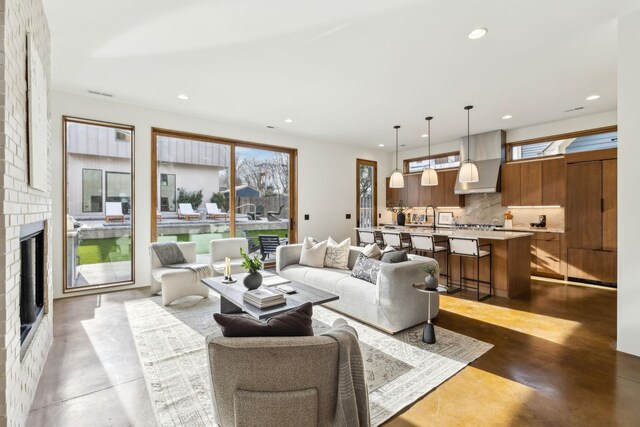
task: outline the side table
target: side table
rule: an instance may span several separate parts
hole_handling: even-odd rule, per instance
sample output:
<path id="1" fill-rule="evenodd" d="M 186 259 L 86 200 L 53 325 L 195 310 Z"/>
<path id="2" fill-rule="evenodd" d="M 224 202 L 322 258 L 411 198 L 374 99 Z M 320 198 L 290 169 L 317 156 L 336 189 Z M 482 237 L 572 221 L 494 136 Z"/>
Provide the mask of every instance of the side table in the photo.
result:
<path id="1" fill-rule="evenodd" d="M 431 296 L 435 294 L 442 293 L 446 293 L 447 287 L 439 285 L 436 289 L 427 289 L 425 283 L 418 283 L 413 285 L 413 287 L 420 292 L 425 292 L 428 296 L 428 320 L 424 327 L 423 334 L 423 342 L 428 344 L 432 344 L 436 343 L 436 338 L 434 325 L 431 321 L 430 308 L 431 310 Z"/>

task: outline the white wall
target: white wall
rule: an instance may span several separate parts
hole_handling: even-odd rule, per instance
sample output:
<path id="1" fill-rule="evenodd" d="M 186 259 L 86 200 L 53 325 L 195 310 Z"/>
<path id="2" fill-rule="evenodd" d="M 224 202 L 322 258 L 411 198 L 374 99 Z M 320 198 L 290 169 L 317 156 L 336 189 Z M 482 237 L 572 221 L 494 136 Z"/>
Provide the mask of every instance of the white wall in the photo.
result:
<path id="1" fill-rule="evenodd" d="M 640 274 L 638 268 L 638 254 L 640 254 L 640 224 L 637 219 L 640 208 L 640 202 L 637 196 L 640 179 L 640 168 L 636 165 L 640 156 L 640 54 L 640 12 L 636 12 L 618 19 L 618 109 L 619 125 L 618 132 L 619 140 L 618 163 L 618 228 L 625 231 L 618 233 L 618 323 L 617 350 L 640 356 Z"/>
<path id="2" fill-rule="evenodd" d="M 53 180 L 55 184 L 53 192 L 53 206 L 54 242 L 62 242 L 62 188 L 64 181 L 62 173 L 63 156 L 62 115 L 126 124 L 135 126 L 135 192 L 136 196 L 135 225 L 136 287 L 148 286 L 149 269 L 148 248 L 150 242 L 151 194 L 151 128 L 156 127 L 288 147 L 298 149 L 298 237 L 310 236 L 325 238 L 330 235 L 336 239 L 351 237 L 355 240 L 356 211 L 355 167 L 357 158 L 361 158 L 378 161 L 378 191 L 379 211 L 384 213 L 385 193 L 385 176 L 388 172 L 388 157 L 376 149 L 368 149 L 300 137 L 280 131 L 245 127 L 99 99 L 92 97 L 52 91 L 52 136 Z M 54 248 L 54 298 L 63 297 L 62 289 L 63 261 L 61 248 Z M 310 214 L 310 221 L 304 221 L 304 214 Z M 344 219 L 347 213 L 351 214 L 351 220 Z"/>

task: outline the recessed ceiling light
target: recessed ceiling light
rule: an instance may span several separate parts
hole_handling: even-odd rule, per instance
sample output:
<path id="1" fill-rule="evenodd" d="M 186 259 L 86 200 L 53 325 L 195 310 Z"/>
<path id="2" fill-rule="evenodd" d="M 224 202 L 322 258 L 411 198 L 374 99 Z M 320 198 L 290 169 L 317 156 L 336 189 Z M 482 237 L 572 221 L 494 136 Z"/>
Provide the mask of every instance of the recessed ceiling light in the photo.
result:
<path id="1" fill-rule="evenodd" d="M 487 34 L 488 30 L 486 28 L 480 27 L 473 30 L 469 33 L 468 38 L 474 40 L 479 39 L 483 37 Z"/>
<path id="2" fill-rule="evenodd" d="M 596 94 L 594 94 L 589 96 L 585 99 L 588 101 L 590 101 L 595 100 L 600 98 L 600 95 Z"/>
<path id="3" fill-rule="evenodd" d="M 177 98 L 181 100 L 187 100 L 190 98 L 185 94 L 180 94 L 176 96 L 178 97 Z"/>
<path id="4" fill-rule="evenodd" d="M 422 134 L 421 137 L 423 138 L 427 138 L 428 136 L 428 134 Z"/>
<path id="5" fill-rule="evenodd" d="M 294 121 L 290 118 L 287 118 L 283 121 L 286 123 L 291 123 Z"/>
<path id="6" fill-rule="evenodd" d="M 512 118 L 513 116 L 508 114 L 506 116 L 505 114 L 502 118 L 503 120 L 507 120 Z"/>
<path id="7" fill-rule="evenodd" d="M 378 144 L 378 147 L 384 147 L 384 144 Z"/>

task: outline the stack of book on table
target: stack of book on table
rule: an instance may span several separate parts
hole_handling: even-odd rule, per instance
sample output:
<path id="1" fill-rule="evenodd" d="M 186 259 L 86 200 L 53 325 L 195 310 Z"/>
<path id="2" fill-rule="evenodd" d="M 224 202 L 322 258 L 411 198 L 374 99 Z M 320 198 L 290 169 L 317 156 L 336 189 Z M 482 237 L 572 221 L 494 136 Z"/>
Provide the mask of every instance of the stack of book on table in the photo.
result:
<path id="1" fill-rule="evenodd" d="M 283 304 L 286 302 L 284 294 L 267 288 L 260 288 L 252 290 L 246 291 L 243 298 L 246 303 L 261 309 L 267 308 Z"/>

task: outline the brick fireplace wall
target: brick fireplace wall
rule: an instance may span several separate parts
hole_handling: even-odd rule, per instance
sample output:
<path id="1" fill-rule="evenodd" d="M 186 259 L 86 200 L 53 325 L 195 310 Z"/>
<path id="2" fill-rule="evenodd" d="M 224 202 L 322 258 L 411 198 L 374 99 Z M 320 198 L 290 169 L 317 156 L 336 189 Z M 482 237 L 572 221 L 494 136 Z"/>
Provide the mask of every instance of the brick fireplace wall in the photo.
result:
<path id="1" fill-rule="evenodd" d="M 37 190 L 28 186 L 27 105 L 27 31 L 33 35 L 34 44 L 42 60 L 48 81 L 50 77 L 50 33 L 41 0 L 0 0 L 0 21 L 2 42 L 0 47 L 0 145 L 0 272 L 0 335 L 0 425 L 19 426 L 25 425 L 39 378 L 53 338 L 52 320 L 51 215 L 52 210 L 51 191 L 51 167 L 50 162 L 51 138 L 49 129 L 46 153 L 48 161 L 48 183 L 46 191 Z M 21 225 L 32 223 L 45 220 L 45 314 L 22 360 L 20 354 L 19 283 L 20 265 L 19 234 Z"/>

